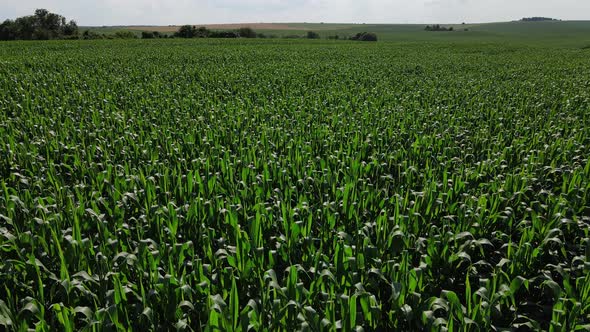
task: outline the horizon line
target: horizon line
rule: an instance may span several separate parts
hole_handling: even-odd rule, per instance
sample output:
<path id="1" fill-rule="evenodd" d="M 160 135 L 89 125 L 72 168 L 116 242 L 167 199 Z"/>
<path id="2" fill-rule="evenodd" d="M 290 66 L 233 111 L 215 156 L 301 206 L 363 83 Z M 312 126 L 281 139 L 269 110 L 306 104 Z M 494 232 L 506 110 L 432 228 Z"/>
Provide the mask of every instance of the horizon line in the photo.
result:
<path id="1" fill-rule="evenodd" d="M 320 24 L 331 25 L 412 25 L 435 24 L 462 25 L 486 24 L 509 23 L 532 23 L 551 22 L 555 23 L 562 22 L 590 22 L 590 19 L 578 20 L 563 20 L 557 19 L 553 21 L 523 21 L 520 19 L 515 20 L 505 21 L 463 22 L 430 22 L 408 23 L 399 23 L 391 22 L 387 23 L 383 22 L 377 23 L 342 22 L 265 22 L 236 22 L 214 23 L 201 23 L 193 24 L 195 23 L 171 24 L 125 24 L 103 25 L 80 25 L 80 27 L 91 27 L 95 28 L 100 27 L 179 27 L 185 25 L 198 26 L 231 25 L 246 25 L 269 24 L 281 24 L 285 25 L 292 24 L 315 24 L 322 25 Z"/>

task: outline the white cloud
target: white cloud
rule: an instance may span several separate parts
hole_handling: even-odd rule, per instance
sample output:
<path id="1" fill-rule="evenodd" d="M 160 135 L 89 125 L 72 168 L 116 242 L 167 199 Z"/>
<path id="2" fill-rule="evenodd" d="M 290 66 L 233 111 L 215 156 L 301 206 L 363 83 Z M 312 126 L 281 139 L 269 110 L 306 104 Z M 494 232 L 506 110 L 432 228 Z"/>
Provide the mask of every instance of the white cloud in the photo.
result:
<path id="1" fill-rule="evenodd" d="M 361 1 L 355 0 L 102 0 L 0 0 L 0 19 L 12 18 L 30 14 L 37 8 L 45 8 L 76 20 L 81 25 L 117 25 L 146 24 L 161 25 L 191 23 L 272 22 L 323 22 L 392 23 L 481 22 L 514 20 L 526 16 L 547 16 L 565 19 L 590 19 L 590 1 L 574 0 L 368 0 Z"/>

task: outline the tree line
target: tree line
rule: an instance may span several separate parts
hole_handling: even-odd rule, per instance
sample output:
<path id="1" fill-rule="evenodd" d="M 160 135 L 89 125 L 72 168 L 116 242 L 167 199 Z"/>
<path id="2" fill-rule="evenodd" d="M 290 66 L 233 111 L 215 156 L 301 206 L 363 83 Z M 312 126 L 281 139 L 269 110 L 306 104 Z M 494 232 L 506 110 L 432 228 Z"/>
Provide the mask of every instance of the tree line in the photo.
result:
<path id="1" fill-rule="evenodd" d="M 427 25 L 425 28 L 426 31 L 454 31 L 454 28 L 452 27 L 447 28 L 438 24 L 434 25 L 431 25 L 433 26 Z"/>
<path id="2" fill-rule="evenodd" d="M 192 25 L 183 25 L 172 35 L 177 38 L 278 38 L 274 35 L 268 35 L 263 33 L 259 33 L 248 27 L 243 27 L 233 31 L 218 31 L 210 30 L 205 27 L 199 27 Z M 342 39 L 345 39 L 363 41 L 377 41 L 377 34 L 370 32 L 362 32 L 349 37 L 343 37 Z M 292 39 L 302 38 L 313 39 L 319 39 L 321 38 L 320 34 L 314 31 L 309 31 L 304 35 L 293 35 L 283 36 L 283 38 Z M 341 39 L 337 34 L 333 36 L 327 36 L 328 39 Z M 150 38 L 149 34 L 148 36 L 141 38 Z"/>
<path id="3" fill-rule="evenodd" d="M 547 21 L 560 21 L 557 19 L 545 17 L 524 17 L 526 18 L 522 18 L 521 21 L 526 22 L 530 22 Z"/>
<path id="4" fill-rule="evenodd" d="M 258 34 L 252 29 L 248 27 L 244 27 L 234 31 L 216 31 L 210 30 L 205 27 L 197 27 L 193 25 L 183 25 L 174 33 L 173 37 L 184 38 L 265 38 L 264 34 Z"/>
<path id="5" fill-rule="evenodd" d="M 6 19 L 0 26 L 0 40 L 39 40 L 62 39 L 77 39 L 79 31 L 77 24 L 74 20 L 66 21 L 66 18 L 58 14 L 52 13 L 45 9 L 37 9 L 32 15 L 21 17 L 14 20 Z"/>
<path id="6" fill-rule="evenodd" d="M 73 20 L 67 21 L 65 17 L 56 13 L 52 13 L 45 9 L 36 9 L 33 15 L 21 17 L 14 20 L 6 19 L 0 26 L 0 40 L 40 40 L 63 39 L 133 39 L 138 38 L 137 34 L 131 31 L 118 31 L 114 33 L 106 34 L 91 30 L 86 30 L 80 34 L 77 23 Z M 155 31 L 141 31 L 141 39 L 170 38 L 277 38 L 277 36 L 259 33 L 248 27 L 243 27 L 233 31 L 227 30 L 217 31 L 191 25 L 184 25 L 171 35 Z M 364 41 L 377 41 L 377 34 L 369 32 L 361 32 L 351 36 L 327 36 L 328 39 L 338 39 Z M 314 31 L 309 31 L 304 35 L 297 35 L 281 36 L 285 38 L 296 38 L 321 39 L 320 34 Z"/>

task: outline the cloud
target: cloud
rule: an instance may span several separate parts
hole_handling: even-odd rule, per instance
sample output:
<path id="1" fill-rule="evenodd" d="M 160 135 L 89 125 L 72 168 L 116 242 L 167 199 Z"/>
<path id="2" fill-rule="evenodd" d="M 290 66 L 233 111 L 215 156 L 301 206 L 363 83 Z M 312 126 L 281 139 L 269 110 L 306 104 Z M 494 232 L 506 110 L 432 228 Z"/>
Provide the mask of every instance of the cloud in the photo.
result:
<path id="1" fill-rule="evenodd" d="M 494 22 L 516 20 L 523 17 L 538 16 L 552 17 L 567 20 L 579 20 L 590 19 L 590 1 L 570 0 L 485 0 L 426 0 L 426 6 L 435 22 L 449 22 L 453 23 L 464 22 Z"/>
<path id="2" fill-rule="evenodd" d="M 247 22 L 343 22 L 366 23 L 426 23 L 503 21 L 516 19 L 526 16 L 547 16 L 565 19 L 590 19 L 590 5 L 590 1 L 570 0 L 560 0 L 558 5 L 556 0 L 366 0 L 362 1 L 354 0 L 101 0 L 0 0 L 0 19 L 12 18 L 30 14 L 37 8 L 45 8 L 76 20 L 81 25 L 113 25 L 150 24 L 154 25 Z"/>

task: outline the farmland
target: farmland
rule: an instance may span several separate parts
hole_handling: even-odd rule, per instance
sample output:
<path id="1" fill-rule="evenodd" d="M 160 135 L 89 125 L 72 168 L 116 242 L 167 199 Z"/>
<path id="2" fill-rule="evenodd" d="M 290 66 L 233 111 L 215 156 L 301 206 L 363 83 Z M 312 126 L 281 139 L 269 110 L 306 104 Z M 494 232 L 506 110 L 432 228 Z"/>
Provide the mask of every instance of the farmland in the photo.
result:
<path id="1" fill-rule="evenodd" d="M 257 40 L 171 40 L 13 42 L 0 43 L 0 329 L 25 330 L 234 330 L 419 330 L 484 331 L 506 329 L 585 330 L 590 322 L 590 52 L 584 40 L 568 41 L 569 47 L 473 40 L 359 43 L 345 41 Z"/>
<path id="2" fill-rule="evenodd" d="M 377 33 L 380 41 L 401 42 L 411 42 L 480 43 L 515 43 L 520 46 L 533 44 L 544 47 L 575 47 L 582 43 L 590 46 L 590 21 L 548 21 L 544 22 L 509 22 L 487 23 L 442 24 L 446 27 L 454 27 L 454 33 L 435 33 L 424 31 L 426 24 L 370 24 L 270 23 L 219 24 L 205 25 L 208 29 L 218 31 L 235 30 L 241 27 L 249 27 L 268 36 L 284 37 L 289 36 L 304 36 L 309 31 L 314 31 L 324 38 L 330 36 L 349 37 L 361 32 L 368 31 Z M 178 30 L 180 26 L 118 26 L 116 27 L 82 27 L 82 31 L 88 29 L 93 32 L 111 34 L 121 31 L 132 31 L 139 36 L 142 31 L 157 31 L 164 33 L 171 34 Z"/>

